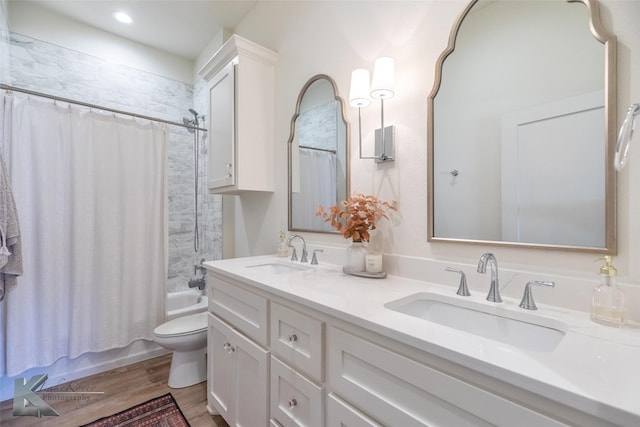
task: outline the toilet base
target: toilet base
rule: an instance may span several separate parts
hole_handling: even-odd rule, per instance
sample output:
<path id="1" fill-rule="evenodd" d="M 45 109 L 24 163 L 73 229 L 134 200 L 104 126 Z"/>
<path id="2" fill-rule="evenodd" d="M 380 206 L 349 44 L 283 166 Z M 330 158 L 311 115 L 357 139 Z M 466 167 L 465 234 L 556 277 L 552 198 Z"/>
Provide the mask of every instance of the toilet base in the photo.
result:
<path id="1" fill-rule="evenodd" d="M 182 388 L 197 384 L 206 380 L 206 347 L 201 349 L 192 351 L 173 351 L 168 384 L 169 388 Z"/>

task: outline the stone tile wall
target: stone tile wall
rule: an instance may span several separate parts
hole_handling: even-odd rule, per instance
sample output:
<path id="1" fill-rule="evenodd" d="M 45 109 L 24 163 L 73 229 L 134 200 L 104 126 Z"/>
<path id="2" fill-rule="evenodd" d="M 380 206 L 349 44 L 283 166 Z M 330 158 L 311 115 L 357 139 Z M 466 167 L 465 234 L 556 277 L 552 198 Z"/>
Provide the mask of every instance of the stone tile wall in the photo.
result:
<path id="1" fill-rule="evenodd" d="M 10 46 L 10 68 L 3 65 L 0 69 L 8 68 L 7 76 L 2 75 L 3 81 L 18 87 L 125 111 L 182 123 L 183 117 L 192 118 L 189 108 L 193 108 L 201 114 L 207 115 L 206 92 L 204 82 L 198 81 L 195 86 L 125 66 L 109 62 L 92 56 L 10 32 L 7 37 L 0 38 L 0 56 L 6 51 L 1 41 L 8 39 Z M 182 127 L 169 125 L 168 162 L 169 250 L 169 270 L 166 286 L 170 292 L 186 288 L 188 281 L 194 274 L 193 265 L 202 258 L 209 260 L 218 259 L 222 257 L 221 197 L 206 194 L 206 144 L 201 144 L 199 172 L 200 178 L 200 249 L 198 253 L 194 253 L 194 160 L 193 151 L 194 135 Z"/>
<path id="2" fill-rule="evenodd" d="M 9 72 L 10 49 L 7 7 L 6 0 L 0 0 L 0 82 L 6 84 L 10 81 Z"/>

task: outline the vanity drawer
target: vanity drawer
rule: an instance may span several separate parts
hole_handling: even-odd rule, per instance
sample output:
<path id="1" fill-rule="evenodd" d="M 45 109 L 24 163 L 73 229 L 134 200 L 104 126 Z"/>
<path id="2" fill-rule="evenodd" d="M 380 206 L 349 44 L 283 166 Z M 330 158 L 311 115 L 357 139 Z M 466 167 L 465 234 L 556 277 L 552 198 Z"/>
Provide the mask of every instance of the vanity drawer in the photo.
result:
<path id="1" fill-rule="evenodd" d="M 441 426 L 472 427 L 502 425 L 536 427 L 566 425 L 534 411 L 457 379 L 381 346 L 331 326 L 328 330 L 328 385 L 337 393 L 385 425 L 396 426 Z"/>
<path id="2" fill-rule="evenodd" d="M 284 427 L 296 427 L 301 426 L 316 427 L 324 425 L 323 413 L 324 409 L 323 389 L 276 358 L 271 356 L 271 397 L 270 413 L 272 421 Z"/>
<path id="3" fill-rule="evenodd" d="M 327 426 L 356 427 L 383 427 L 382 425 L 376 422 L 364 414 L 341 399 L 333 393 L 329 393 L 327 400 Z"/>
<path id="4" fill-rule="evenodd" d="M 286 362 L 318 381 L 322 382 L 324 378 L 323 363 L 324 322 L 318 320 L 284 306 L 277 303 L 271 303 L 271 350 Z"/>
<path id="5" fill-rule="evenodd" d="M 237 329 L 264 346 L 268 346 L 268 301 L 267 299 L 227 282 L 216 276 L 209 275 L 212 284 L 210 288 L 209 297 L 209 310 L 232 325 Z"/>

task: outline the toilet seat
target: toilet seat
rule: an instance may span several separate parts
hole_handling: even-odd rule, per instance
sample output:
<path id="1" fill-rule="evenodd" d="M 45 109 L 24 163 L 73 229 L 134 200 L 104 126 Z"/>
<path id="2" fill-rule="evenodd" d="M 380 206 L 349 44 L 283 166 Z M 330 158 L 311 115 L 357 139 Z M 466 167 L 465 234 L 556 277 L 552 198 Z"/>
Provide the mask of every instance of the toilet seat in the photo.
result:
<path id="1" fill-rule="evenodd" d="M 164 323 L 158 326 L 154 330 L 154 334 L 159 337 L 171 337 L 195 334 L 206 331 L 207 329 L 207 312 L 202 312 L 177 318 Z"/>

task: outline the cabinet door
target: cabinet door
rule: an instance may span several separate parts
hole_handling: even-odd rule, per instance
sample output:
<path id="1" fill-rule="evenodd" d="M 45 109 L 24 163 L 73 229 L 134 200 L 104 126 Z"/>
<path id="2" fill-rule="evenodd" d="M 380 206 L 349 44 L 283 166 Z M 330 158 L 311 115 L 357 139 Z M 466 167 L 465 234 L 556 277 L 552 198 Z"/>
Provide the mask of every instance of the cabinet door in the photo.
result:
<path id="1" fill-rule="evenodd" d="M 233 375 L 234 359 L 233 354 L 229 351 L 231 344 L 233 334 L 233 330 L 227 325 L 214 316 L 210 314 L 208 316 L 208 379 L 207 387 L 208 391 L 208 405 L 216 410 L 227 420 L 231 419 L 233 412 Z"/>
<path id="2" fill-rule="evenodd" d="M 216 409 L 229 425 L 251 427 L 268 426 L 269 358 L 269 352 L 240 333 L 214 315 L 209 314 L 208 359 L 209 366 L 208 379 L 208 402 L 209 406 Z"/>
<path id="3" fill-rule="evenodd" d="M 236 389 L 235 394 L 235 420 L 233 425 L 239 427 L 268 426 L 269 422 L 268 408 L 269 382 L 269 352 L 235 330 L 235 337 L 232 343 L 236 359 L 235 378 Z"/>
<path id="4" fill-rule="evenodd" d="M 210 106 L 209 110 L 208 159 L 208 188 L 212 189 L 235 185 L 235 179 L 235 104 L 235 64 L 231 62 L 218 72 L 209 83 L 209 98 Z"/>

